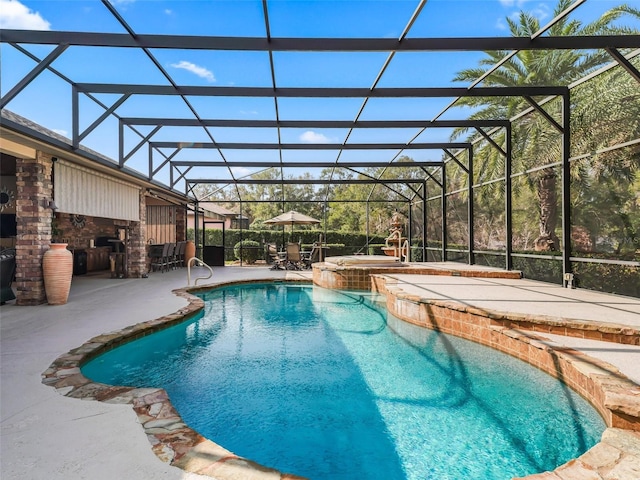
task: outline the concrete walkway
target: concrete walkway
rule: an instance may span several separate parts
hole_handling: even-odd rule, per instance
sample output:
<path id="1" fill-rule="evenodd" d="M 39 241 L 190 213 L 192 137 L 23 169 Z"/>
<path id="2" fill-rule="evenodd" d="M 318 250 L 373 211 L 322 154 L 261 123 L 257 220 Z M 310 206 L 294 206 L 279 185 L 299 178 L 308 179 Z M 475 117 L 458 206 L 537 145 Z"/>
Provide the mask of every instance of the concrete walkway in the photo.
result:
<path id="1" fill-rule="evenodd" d="M 146 279 L 114 279 L 91 276 L 74 278 L 69 303 L 61 306 L 18 307 L 11 303 L 0 307 L 1 398 L 0 476 L 4 480 L 53 480 L 174 479 L 189 480 L 211 478 L 188 473 L 162 462 L 154 454 L 131 406 L 67 399 L 41 383 L 41 375 L 58 356 L 82 344 L 94 336 L 165 315 L 186 306 L 186 301 L 171 294 L 171 290 L 186 286 L 186 269 L 155 274 Z M 570 303 L 572 312 L 583 311 L 590 316 L 595 309 L 605 308 L 599 319 L 626 323 L 640 327 L 640 301 L 579 290 L 568 290 L 535 282 L 509 285 L 491 279 L 489 284 L 468 284 L 473 279 L 454 277 L 403 278 L 397 275 L 407 289 L 414 288 L 466 302 L 495 302 L 505 308 L 547 308 L 551 315 L 558 316 L 565 303 Z M 640 347 L 558 337 L 555 341 L 565 342 L 613 364 L 639 383 Z M 288 276 L 310 276 L 310 272 L 272 271 L 264 267 L 226 267 L 213 269 L 215 283 L 244 279 L 282 279 Z"/>

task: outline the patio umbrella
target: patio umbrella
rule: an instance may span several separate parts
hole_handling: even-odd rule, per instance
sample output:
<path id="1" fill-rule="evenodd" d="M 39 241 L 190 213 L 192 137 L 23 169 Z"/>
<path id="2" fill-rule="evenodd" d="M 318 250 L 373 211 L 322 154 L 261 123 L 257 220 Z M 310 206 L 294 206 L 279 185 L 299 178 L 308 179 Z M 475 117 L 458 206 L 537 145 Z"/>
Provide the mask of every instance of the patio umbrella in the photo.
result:
<path id="1" fill-rule="evenodd" d="M 264 224 L 273 225 L 294 225 L 313 224 L 317 224 L 321 223 L 321 221 L 311 217 L 292 210 L 272 218 L 265 221 L 264 220 Z"/>
<path id="2" fill-rule="evenodd" d="M 269 225 L 291 225 L 291 233 L 293 236 L 293 225 L 304 225 L 317 224 L 321 223 L 321 221 L 306 215 L 300 213 L 293 210 L 287 212 L 272 218 L 265 221 L 264 220 L 264 224 Z M 283 231 L 283 244 L 284 242 L 284 229 Z"/>

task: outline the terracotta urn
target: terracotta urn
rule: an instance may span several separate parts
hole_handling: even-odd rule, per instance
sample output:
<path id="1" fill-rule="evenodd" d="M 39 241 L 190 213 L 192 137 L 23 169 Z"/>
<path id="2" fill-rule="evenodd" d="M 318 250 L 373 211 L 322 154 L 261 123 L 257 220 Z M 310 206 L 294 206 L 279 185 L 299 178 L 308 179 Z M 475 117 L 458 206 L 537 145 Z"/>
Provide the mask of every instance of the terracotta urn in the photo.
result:
<path id="1" fill-rule="evenodd" d="M 73 271 L 73 254 L 66 248 L 68 243 L 52 243 L 49 250 L 46 251 L 43 257 L 43 273 L 45 289 L 48 304 L 53 305 L 61 305 L 67 302 L 70 289 Z"/>
<path id="2" fill-rule="evenodd" d="M 194 257 L 195 257 L 196 250 L 195 245 L 193 241 L 187 241 L 185 248 L 185 255 L 184 262 L 185 260 L 185 265 L 188 265 L 189 260 Z"/>

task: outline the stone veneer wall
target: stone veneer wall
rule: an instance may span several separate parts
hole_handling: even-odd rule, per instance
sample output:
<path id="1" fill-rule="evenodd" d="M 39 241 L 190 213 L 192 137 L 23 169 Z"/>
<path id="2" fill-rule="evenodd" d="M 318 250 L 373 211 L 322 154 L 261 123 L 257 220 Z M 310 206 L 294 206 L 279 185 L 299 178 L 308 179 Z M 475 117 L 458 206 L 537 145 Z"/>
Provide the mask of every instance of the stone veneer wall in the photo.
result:
<path id="1" fill-rule="evenodd" d="M 60 232 L 58 236 L 60 238 L 68 239 L 69 246 L 72 248 L 90 248 L 90 240 L 99 237 L 115 237 L 116 234 L 114 220 L 109 218 L 85 216 L 85 224 L 81 227 L 74 226 L 71 221 L 71 214 L 56 212 L 55 215 L 57 228 Z"/>
<path id="2" fill-rule="evenodd" d="M 141 190 L 139 196 L 139 209 L 140 221 L 134 222 L 129 222 L 130 229 L 129 234 L 129 260 L 128 271 L 129 277 L 140 278 L 148 273 L 147 264 L 146 233 L 146 200 L 145 191 Z"/>
<path id="3" fill-rule="evenodd" d="M 53 161 L 51 156 L 38 151 L 35 159 L 16 159 L 16 208 L 17 228 L 16 251 L 16 305 L 38 305 L 46 302 L 42 266 L 42 259 L 51 241 L 51 223 L 53 211 L 45 206 L 45 202 L 53 199 L 52 170 Z"/>
<path id="4" fill-rule="evenodd" d="M 400 319 L 417 325 L 471 340 L 501 351 L 520 359 L 561 380 L 591 402 L 605 420 L 607 426 L 640 432 L 640 387 L 628 379 L 611 365 L 568 348 L 552 348 L 540 337 L 535 334 L 513 329 L 502 324 L 500 319 L 485 311 L 453 302 L 430 301 L 405 293 L 395 285 L 396 281 L 380 275 L 372 278 L 371 290 L 386 294 L 388 312 Z M 626 343 L 638 344 L 638 331 L 631 341 Z"/>

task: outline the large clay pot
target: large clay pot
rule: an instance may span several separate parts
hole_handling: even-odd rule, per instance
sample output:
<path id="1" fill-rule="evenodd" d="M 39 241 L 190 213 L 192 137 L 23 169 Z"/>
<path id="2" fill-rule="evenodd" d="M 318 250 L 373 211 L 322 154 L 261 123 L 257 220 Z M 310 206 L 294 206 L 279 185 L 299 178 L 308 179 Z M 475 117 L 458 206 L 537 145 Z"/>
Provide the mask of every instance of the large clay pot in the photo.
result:
<path id="1" fill-rule="evenodd" d="M 67 243 L 53 243 L 43 256 L 43 275 L 47 300 L 49 305 L 61 305 L 67 302 L 71 284 L 73 269 L 73 254 L 67 248 Z"/>
<path id="2" fill-rule="evenodd" d="M 191 258 L 195 257 L 196 249 L 195 245 L 193 241 L 187 241 L 185 248 L 185 265 L 188 265 L 188 263 Z"/>

